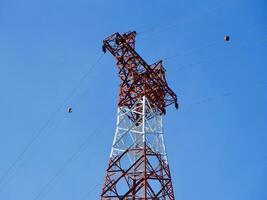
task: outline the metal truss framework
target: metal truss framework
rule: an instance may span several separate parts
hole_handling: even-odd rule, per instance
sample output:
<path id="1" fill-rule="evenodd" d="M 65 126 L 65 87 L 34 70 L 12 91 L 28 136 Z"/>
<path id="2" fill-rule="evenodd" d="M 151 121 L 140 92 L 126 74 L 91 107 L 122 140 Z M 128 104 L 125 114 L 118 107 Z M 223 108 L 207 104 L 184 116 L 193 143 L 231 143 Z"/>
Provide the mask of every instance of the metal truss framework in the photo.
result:
<path id="1" fill-rule="evenodd" d="M 109 50 L 115 56 L 119 72 L 120 83 L 117 122 L 117 126 L 106 174 L 103 185 L 101 196 L 101 200 L 113 200 L 117 199 L 124 200 L 144 200 L 149 199 L 158 200 L 174 200 L 174 196 L 169 166 L 163 136 L 163 117 L 166 112 L 165 107 L 174 103 L 177 109 L 178 107 L 176 94 L 168 87 L 165 77 L 165 70 L 162 65 L 162 61 L 159 61 L 154 64 L 149 66 L 135 51 L 135 32 L 129 32 L 122 35 L 116 33 L 104 40 L 103 51 Z"/>

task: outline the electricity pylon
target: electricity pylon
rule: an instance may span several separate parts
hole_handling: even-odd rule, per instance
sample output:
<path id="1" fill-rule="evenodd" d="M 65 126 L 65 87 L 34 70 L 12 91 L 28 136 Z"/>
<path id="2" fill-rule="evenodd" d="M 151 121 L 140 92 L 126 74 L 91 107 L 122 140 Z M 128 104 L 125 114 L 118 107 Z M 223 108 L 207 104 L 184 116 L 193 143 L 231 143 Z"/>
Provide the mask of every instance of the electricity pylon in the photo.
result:
<path id="1" fill-rule="evenodd" d="M 174 196 L 169 165 L 163 137 L 163 117 L 166 112 L 165 108 L 173 103 L 178 110 L 177 95 L 168 87 L 165 77 L 165 70 L 162 65 L 162 61 L 149 65 L 141 58 L 135 50 L 135 40 L 136 32 L 128 32 L 123 34 L 116 33 L 110 36 L 103 41 L 103 52 L 109 51 L 115 57 L 120 80 L 116 131 L 103 185 L 101 196 L 101 200 L 145 200 L 149 199 L 158 200 L 175 200 Z"/>

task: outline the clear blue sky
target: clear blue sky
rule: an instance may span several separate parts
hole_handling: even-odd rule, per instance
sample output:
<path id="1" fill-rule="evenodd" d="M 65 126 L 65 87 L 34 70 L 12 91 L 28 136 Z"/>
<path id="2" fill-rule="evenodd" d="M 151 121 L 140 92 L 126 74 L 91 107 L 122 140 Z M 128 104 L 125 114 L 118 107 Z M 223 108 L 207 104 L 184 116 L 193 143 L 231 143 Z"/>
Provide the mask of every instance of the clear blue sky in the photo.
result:
<path id="1" fill-rule="evenodd" d="M 0 177 L 6 174 L 0 183 L 0 200 L 98 200 L 115 130 L 117 103 L 118 80 L 115 62 L 110 54 L 106 54 L 101 61 L 79 86 L 76 91 L 45 127 L 40 135 L 15 164 L 10 167 L 62 103 L 101 54 L 101 43 L 105 37 L 115 32 L 135 30 L 141 34 L 137 36 L 137 50 L 149 64 L 159 59 L 173 57 L 164 61 L 170 87 L 178 94 L 181 109 L 177 112 L 173 107 L 168 108 L 165 120 L 165 135 L 176 200 L 267 200 L 267 104 L 267 64 L 267 35 L 266 14 L 267 2 L 263 0 L 176 0 L 170 1 L 148 0 L 144 1 L 62 0 L 0 0 L 0 106 Z M 232 36 L 229 43 L 224 42 L 222 37 L 226 34 Z M 73 114 L 66 113 L 68 105 L 73 105 Z M 80 152 L 80 145 L 85 142 L 87 137 L 91 138 Z"/>

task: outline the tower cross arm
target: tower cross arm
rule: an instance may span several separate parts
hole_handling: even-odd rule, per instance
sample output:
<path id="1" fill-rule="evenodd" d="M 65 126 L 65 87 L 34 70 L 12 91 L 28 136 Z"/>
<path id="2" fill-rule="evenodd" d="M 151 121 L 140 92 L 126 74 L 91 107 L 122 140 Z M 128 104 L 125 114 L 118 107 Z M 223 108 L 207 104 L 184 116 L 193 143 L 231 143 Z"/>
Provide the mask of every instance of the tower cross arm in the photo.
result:
<path id="1" fill-rule="evenodd" d="M 165 70 L 162 65 L 162 61 L 161 60 L 149 66 L 142 57 L 136 52 L 135 47 L 135 40 L 136 33 L 135 31 L 129 32 L 123 34 L 115 33 L 103 40 L 103 50 L 105 53 L 107 49 L 116 59 L 119 71 L 119 75 L 122 83 L 126 82 L 131 84 L 127 84 L 126 88 L 124 83 L 120 91 L 128 91 L 123 93 L 128 97 L 135 98 L 140 98 L 140 96 L 146 95 L 152 102 L 156 102 L 154 106 L 158 108 L 162 113 L 165 113 L 165 107 L 166 107 L 174 103 L 176 108 L 178 108 L 178 102 L 176 94 L 172 90 L 168 85 L 165 76 Z M 121 95 L 120 102 L 124 102 L 125 98 Z M 131 105 L 128 101 L 127 105 Z M 134 100 L 130 102 L 135 102 Z"/>

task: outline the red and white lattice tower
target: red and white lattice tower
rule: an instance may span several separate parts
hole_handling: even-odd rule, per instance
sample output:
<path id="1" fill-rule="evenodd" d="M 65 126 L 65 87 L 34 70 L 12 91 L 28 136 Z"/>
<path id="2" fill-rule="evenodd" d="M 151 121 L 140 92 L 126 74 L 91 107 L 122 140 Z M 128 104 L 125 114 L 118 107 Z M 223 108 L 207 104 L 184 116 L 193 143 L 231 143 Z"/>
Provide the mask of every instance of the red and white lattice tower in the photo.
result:
<path id="1" fill-rule="evenodd" d="M 149 65 L 141 58 L 135 50 L 135 40 L 136 32 L 128 32 L 123 34 L 116 33 L 110 36 L 103 41 L 103 52 L 109 51 L 115 57 L 120 80 L 118 104 L 117 122 L 117 126 L 104 181 L 101 196 L 101 200 L 144 200 L 149 199 L 158 200 L 175 200 L 174 196 L 169 165 L 163 137 L 163 117 L 166 112 L 165 108 L 173 103 L 178 109 L 177 97 L 167 84 L 165 77 L 165 70 L 162 65 L 162 61 Z"/>

